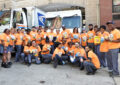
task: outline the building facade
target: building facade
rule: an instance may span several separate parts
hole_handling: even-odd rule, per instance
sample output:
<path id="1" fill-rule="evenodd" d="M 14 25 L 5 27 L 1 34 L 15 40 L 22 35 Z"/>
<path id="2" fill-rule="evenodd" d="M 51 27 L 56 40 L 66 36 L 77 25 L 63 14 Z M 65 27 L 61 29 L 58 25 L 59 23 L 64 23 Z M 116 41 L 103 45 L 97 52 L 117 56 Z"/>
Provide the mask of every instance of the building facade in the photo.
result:
<path id="1" fill-rule="evenodd" d="M 100 23 L 101 25 L 105 25 L 107 21 L 109 21 L 113 20 L 115 24 L 116 27 L 119 28 L 120 28 L 120 0 L 100 0 Z"/>
<path id="2" fill-rule="evenodd" d="M 66 9 L 74 7 L 78 8 L 82 8 L 83 10 L 83 16 L 85 15 L 84 19 L 85 17 L 86 26 L 90 23 L 94 24 L 95 25 L 105 25 L 107 21 L 113 20 L 115 23 L 116 27 L 120 27 L 120 0 L 0 0 L 0 10 L 5 9 L 18 8 L 23 7 L 36 6 L 43 10 L 44 11 L 53 11 Z"/>

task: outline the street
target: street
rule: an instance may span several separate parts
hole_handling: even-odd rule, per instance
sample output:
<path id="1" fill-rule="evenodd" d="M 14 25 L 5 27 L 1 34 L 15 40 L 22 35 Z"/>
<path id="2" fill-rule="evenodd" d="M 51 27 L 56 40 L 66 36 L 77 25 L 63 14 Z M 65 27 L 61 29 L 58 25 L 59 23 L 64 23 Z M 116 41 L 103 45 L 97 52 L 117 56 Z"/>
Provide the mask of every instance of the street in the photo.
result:
<path id="1" fill-rule="evenodd" d="M 69 65 L 60 66 L 59 65 L 57 69 L 54 69 L 52 66 L 52 64 L 47 65 L 45 64 L 37 65 L 33 64 L 29 67 L 23 64 L 18 63 L 14 63 L 12 67 L 7 69 L 3 68 L 0 67 L 0 85 L 120 85 L 120 78 L 117 78 L 117 77 L 113 79 L 112 77 L 109 77 L 109 75 L 107 71 L 107 68 L 102 69 L 104 68 L 98 70 L 96 74 L 91 76 L 92 75 L 87 75 L 86 76 L 85 71 L 80 71 L 78 67 Z"/>

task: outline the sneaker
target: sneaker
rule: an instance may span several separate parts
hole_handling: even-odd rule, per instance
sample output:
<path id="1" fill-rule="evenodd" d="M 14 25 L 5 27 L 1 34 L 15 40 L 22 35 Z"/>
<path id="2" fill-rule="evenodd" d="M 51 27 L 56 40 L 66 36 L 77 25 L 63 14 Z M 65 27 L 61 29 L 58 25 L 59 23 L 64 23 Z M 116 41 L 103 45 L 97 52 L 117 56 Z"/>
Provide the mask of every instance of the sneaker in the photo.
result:
<path id="1" fill-rule="evenodd" d="M 13 62 L 8 62 L 8 66 L 9 64 L 11 67 L 12 63 Z"/>
<path id="2" fill-rule="evenodd" d="M 111 72 L 109 72 L 109 76 L 112 77 L 113 75 L 113 73 Z"/>
<path id="3" fill-rule="evenodd" d="M 28 67 L 31 66 L 31 63 L 28 63 Z"/>
<path id="4" fill-rule="evenodd" d="M 90 72 L 87 72 L 86 75 L 94 75 Z"/>
<path id="5" fill-rule="evenodd" d="M 8 68 L 10 68 L 10 66 L 6 63 L 2 62 L 1 65 L 1 67 Z"/>

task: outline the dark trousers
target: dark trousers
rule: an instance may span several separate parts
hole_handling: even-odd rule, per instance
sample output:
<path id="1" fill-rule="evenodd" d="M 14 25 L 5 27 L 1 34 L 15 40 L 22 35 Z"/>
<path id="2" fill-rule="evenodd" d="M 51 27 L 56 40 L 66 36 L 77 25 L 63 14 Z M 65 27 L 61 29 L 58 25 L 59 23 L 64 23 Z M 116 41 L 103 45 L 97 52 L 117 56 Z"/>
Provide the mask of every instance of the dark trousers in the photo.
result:
<path id="1" fill-rule="evenodd" d="M 97 70 L 93 63 L 85 61 L 84 64 L 85 70 L 86 68 L 87 73 L 93 73 Z"/>
<path id="2" fill-rule="evenodd" d="M 52 54 L 43 54 L 42 57 L 42 59 L 45 64 L 49 64 L 52 60 Z"/>
<path id="3" fill-rule="evenodd" d="M 56 54 L 54 60 L 55 63 L 56 61 L 56 64 L 61 64 L 59 65 L 65 64 L 62 62 L 68 60 L 68 56 L 64 56 L 66 55 L 60 57 L 60 56 Z"/>

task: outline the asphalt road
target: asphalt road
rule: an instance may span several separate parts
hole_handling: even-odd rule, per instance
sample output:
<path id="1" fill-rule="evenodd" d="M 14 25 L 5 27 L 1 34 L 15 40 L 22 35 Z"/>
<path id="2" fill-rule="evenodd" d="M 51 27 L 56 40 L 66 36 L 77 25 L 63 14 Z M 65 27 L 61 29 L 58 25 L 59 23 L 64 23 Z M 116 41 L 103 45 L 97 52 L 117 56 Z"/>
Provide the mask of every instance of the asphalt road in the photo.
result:
<path id="1" fill-rule="evenodd" d="M 13 63 L 13 65 L 12 67 L 7 69 L 3 68 L 0 67 L 0 85 L 120 85 L 120 77 L 114 77 L 116 78 L 109 77 L 109 75 L 106 68 L 99 69 L 95 75 L 86 75 L 86 72 L 84 71 L 80 71 L 78 67 L 69 65 L 60 66 L 56 69 L 53 68 L 52 64 L 47 65 L 45 64 L 41 64 L 39 65 L 33 64 L 29 67 L 23 64 L 17 63 Z M 120 63 L 120 59 L 119 57 L 119 61 Z M 120 68 L 120 65 L 119 66 Z"/>

